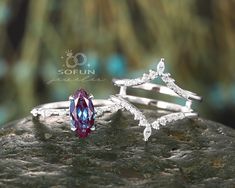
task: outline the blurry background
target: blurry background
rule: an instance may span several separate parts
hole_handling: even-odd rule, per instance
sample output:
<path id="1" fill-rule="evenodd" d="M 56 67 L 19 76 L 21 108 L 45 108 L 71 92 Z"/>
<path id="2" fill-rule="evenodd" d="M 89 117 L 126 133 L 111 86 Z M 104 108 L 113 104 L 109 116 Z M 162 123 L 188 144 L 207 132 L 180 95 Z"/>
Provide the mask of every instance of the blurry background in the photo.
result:
<path id="1" fill-rule="evenodd" d="M 117 88 L 112 86 L 111 77 L 135 77 L 140 76 L 151 68 L 156 68 L 156 63 L 161 57 L 165 58 L 167 70 L 176 80 L 179 86 L 202 95 L 205 100 L 196 107 L 202 117 L 218 121 L 230 126 L 235 127 L 233 123 L 235 119 L 235 38 L 235 1 L 231 0 L 173 0 L 164 0 L 160 1 L 148 0 L 128 0 L 124 1 L 112 0 L 92 0 L 88 1 L 82 0 L 67 1 L 63 0 L 38 1 L 26 0 L 0 0 L 0 121 L 0 125 L 29 114 L 30 109 L 36 105 L 43 103 L 61 100 L 67 100 L 69 95 L 77 88 L 82 87 L 88 90 L 97 98 L 105 98 L 110 94 L 117 92 Z M 76 69 L 66 67 L 65 63 L 69 55 L 83 52 L 87 56 L 88 64 L 76 68 L 84 72 L 72 72 Z M 88 70 L 95 70 L 95 74 L 89 74 Z M 76 80 L 88 76 L 82 81 Z"/>

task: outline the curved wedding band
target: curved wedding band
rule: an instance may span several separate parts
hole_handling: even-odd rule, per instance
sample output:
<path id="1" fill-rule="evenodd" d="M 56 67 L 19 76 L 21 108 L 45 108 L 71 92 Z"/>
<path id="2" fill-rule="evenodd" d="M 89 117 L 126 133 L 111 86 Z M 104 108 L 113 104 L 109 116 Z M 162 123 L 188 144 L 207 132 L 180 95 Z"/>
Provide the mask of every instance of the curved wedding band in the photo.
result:
<path id="1" fill-rule="evenodd" d="M 147 141 L 150 136 L 152 131 L 150 128 L 159 129 L 160 125 L 164 126 L 168 123 L 176 121 L 180 119 L 187 118 L 193 118 L 198 117 L 197 113 L 193 111 L 192 106 L 192 101 L 202 101 L 202 97 L 201 97 L 194 93 L 190 91 L 185 90 L 176 85 L 174 79 L 170 77 L 170 73 L 164 73 L 165 67 L 164 60 L 162 57 L 160 61 L 157 65 L 157 71 L 149 70 L 149 74 L 143 74 L 143 76 L 138 78 L 132 79 L 113 79 L 113 83 L 120 88 L 118 96 L 121 97 L 118 99 L 122 102 L 122 107 L 126 109 L 132 113 L 139 121 L 139 126 L 145 126 L 144 135 L 144 140 Z M 130 95 L 127 94 L 127 89 L 128 87 L 132 88 L 145 90 L 168 95 L 181 98 L 185 100 L 185 105 L 182 105 L 159 100 Z M 137 109 L 133 105 L 129 105 L 130 104 L 128 102 L 144 105 L 157 107 L 157 108 L 169 111 L 169 114 L 162 116 L 152 123 L 149 123 L 144 115 Z M 166 85 L 166 86 L 150 83 L 149 82 L 160 77 L 161 79 Z M 142 118 L 138 118 L 139 115 Z M 125 107 L 128 106 L 129 104 L 128 108 Z M 132 110 L 131 112 L 130 107 Z"/>
<path id="2" fill-rule="evenodd" d="M 191 104 L 192 106 L 192 101 L 202 101 L 202 97 L 198 96 L 197 94 L 190 91 L 185 90 L 176 85 L 174 79 L 170 77 L 170 73 L 164 73 L 165 67 L 164 60 L 162 57 L 161 59 L 157 66 L 157 71 L 151 70 L 150 69 L 148 74 L 143 74 L 143 76 L 139 78 L 133 79 L 113 79 L 113 84 L 119 87 L 120 87 L 119 95 L 123 98 L 124 98 L 131 102 L 150 106 L 154 106 L 161 109 L 172 111 L 181 111 L 183 112 L 188 111 L 192 111 Z M 183 106 L 178 104 L 152 99 L 141 97 L 129 95 L 127 93 L 127 89 L 128 87 L 150 91 L 152 91 L 158 93 L 181 98 L 185 99 L 185 105 Z M 160 79 L 167 85 L 165 86 L 151 83 L 149 82 L 153 80 L 158 78 L 162 78 Z"/>

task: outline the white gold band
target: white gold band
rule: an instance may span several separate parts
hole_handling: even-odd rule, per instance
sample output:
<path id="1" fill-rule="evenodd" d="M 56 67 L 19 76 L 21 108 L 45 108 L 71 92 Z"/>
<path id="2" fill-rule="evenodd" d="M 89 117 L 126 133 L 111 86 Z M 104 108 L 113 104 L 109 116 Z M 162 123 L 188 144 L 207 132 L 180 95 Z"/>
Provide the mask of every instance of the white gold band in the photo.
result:
<path id="1" fill-rule="evenodd" d="M 132 113 L 139 121 L 139 126 L 145 126 L 144 135 L 144 140 L 147 141 L 150 136 L 152 131 L 151 127 L 155 129 L 159 129 L 160 125 L 164 126 L 168 123 L 173 122 L 186 117 L 189 118 L 194 118 L 199 115 L 193 111 L 192 106 L 192 101 L 201 101 L 202 99 L 201 97 L 194 93 L 183 89 L 176 85 L 174 79 L 170 77 L 170 73 L 164 73 L 165 67 L 164 61 L 163 57 L 157 65 L 157 70 L 149 70 L 149 74 L 143 74 L 143 76 L 138 78 L 132 79 L 114 79 L 113 81 L 114 85 L 120 87 L 119 93 L 118 95 L 120 99 L 116 99 L 116 103 L 118 103 L 118 100 L 121 101 L 122 107 L 126 109 Z M 164 101 L 160 101 L 155 99 L 146 98 L 127 94 L 127 88 L 129 87 L 135 89 L 140 89 L 168 95 L 171 96 L 178 97 L 185 100 L 185 104 L 183 105 L 168 102 Z M 130 105 L 127 101 L 134 103 L 150 106 L 152 106 L 172 112 L 159 118 L 155 121 L 153 123 L 149 123 L 143 114 L 136 108 L 132 105 Z M 159 78 L 167 85 L 165 86 L 151 83 L 149 82 L 153 80 Z"/>
<path id="2" fill-rule="evenodd" d="M 181 98 L 181 96 L 180 96 L 171 89 L 165 86 L 148 82 L 140 85 L 136 85 L 130 86 L 130 87 L 138 89 L 144 89 L 142 90 L 152 91 L 157 93 L 164 94 L 171 96 L 173 96 Z M 201 101 L 202 99 L 203 98 L 197 95 L 197 94 L 190 91 L 184 90 L 188 95 L 189 96 L 188 99 L 190 100 Z M 126 95 L 126 92 L 127 86 L 123 85 L 116 85 L 120 87 L 120 94 L 122 95 Z M 120 81 L 122 81 L 123 80 L 113 79 L 114 84 Z"/>
<path id="3" fill-rule="evenodd" d="M 36 117 L 37 116 L 41 116 L 44 118 L 49 117 L 53 115 L 69 115 L 69 106 L 70 102 L 68 101 L 61 101 L 59 102 L 48 103 L 46 104 L 40 105 L 36 107 L 31 110 L 31 114 Z M 101 99 L 94 99 L 96 100 L 92 100 L 94 105 L 97 116 L 101 116 L 104 112 L 109 111 L 110 111 L 110 106 L 114 105 L 113 104 L 113 102 L 109 100 Z"/>

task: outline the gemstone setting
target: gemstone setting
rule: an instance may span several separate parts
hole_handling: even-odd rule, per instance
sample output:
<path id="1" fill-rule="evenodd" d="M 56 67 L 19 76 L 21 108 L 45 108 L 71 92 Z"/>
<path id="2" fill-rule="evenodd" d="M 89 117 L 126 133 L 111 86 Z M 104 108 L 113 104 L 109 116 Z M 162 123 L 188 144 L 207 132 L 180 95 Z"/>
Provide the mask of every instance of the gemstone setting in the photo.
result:
<path id="1" fill-rule="evenodd" d="M 94 128 L 95 113 L 94 106 L 92 102 L 91 96 L 83 89 L 80 89 L 76 91 L 73 96 L 70 96 L 70 105 L 69 109 L 70 117 L 70 122 L 71 130 L 76 132 L 76 135 L 80 138 L 86 138 Z"/>

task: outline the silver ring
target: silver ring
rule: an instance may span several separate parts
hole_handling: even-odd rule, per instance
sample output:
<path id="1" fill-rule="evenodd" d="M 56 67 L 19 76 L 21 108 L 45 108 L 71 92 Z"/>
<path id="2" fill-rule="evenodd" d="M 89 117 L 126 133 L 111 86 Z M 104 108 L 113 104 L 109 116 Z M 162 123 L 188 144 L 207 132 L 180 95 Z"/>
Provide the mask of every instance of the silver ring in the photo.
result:
<path id="1" fill-rule="evenodd" d="M 60 115 L 58 116 L 66 115 L 70 115 L 70 126 L 71 130 L 76 132 L 79 138 L 84 138 L 89 135 L 91 131 L 95 130 L 95 118 L 99 118 L 107 112 L 114 112 L 118 110 L 111 100 L 107 100 L 99 99 L 93 100 L 93 96 L 88 94 L 85 90 L 79 88 L 73 95 L 69 97 L 69 101 L 64 101 L 45 104 L 36 107 L 31 110 L 31 114 L 35 117 L 39 117 L 46 118 L 51 116 Z"/>
<path id="2" fill-rule="evenodd" d="M 170 73 L 165 73 L 164 71 L 165 69 L 164 58 L 161 58 L 160 62 L 157 65 L 157 71 L 149 70 L 149 74 L 143 74 L 143 76 L 135 79 L 114 79 L 113 81 L 114 85 L 120 87 L 119 93 L 116 98 L 114 95 L 110 98 L 117 103 L 124 109 L 128 110 L 134 115 L 135 119 L 139 120 L 139 126 L 145 126 L 144 135 L 144 139 L 146 142 L 151 135 L 152 129 L 150 128 L 158 129 L 162 126 L 164 126 L 168 123 L 176 121 L 180 119 L 187 118 L 193 118 L 198 117 L 197 113 L 193 111 L 192 106 L 192 101 L 202 101 L 202 97 L 201 97 L 194 93 L 183 89 L 176 85 L 174 79 L 170 77 Z M 127 89 L 128 87 L 150 91 L 154 91 L 154 92 L 168 95 L 181 98 L 185 100 L 185 105 L 176 104 L 158 100 L 141 97 L 129 95 L 127 93 Z M 152 123 L 149 123 L 144 115 L 134 106 L 128 102 L 140 104 L 144 105 L 157 107 L 157 108 L 169 111 L 169 114 L 162 116 Z M 150 83 L 149 82 L 159 77 L 166 85 L 166 86 Z"/>

